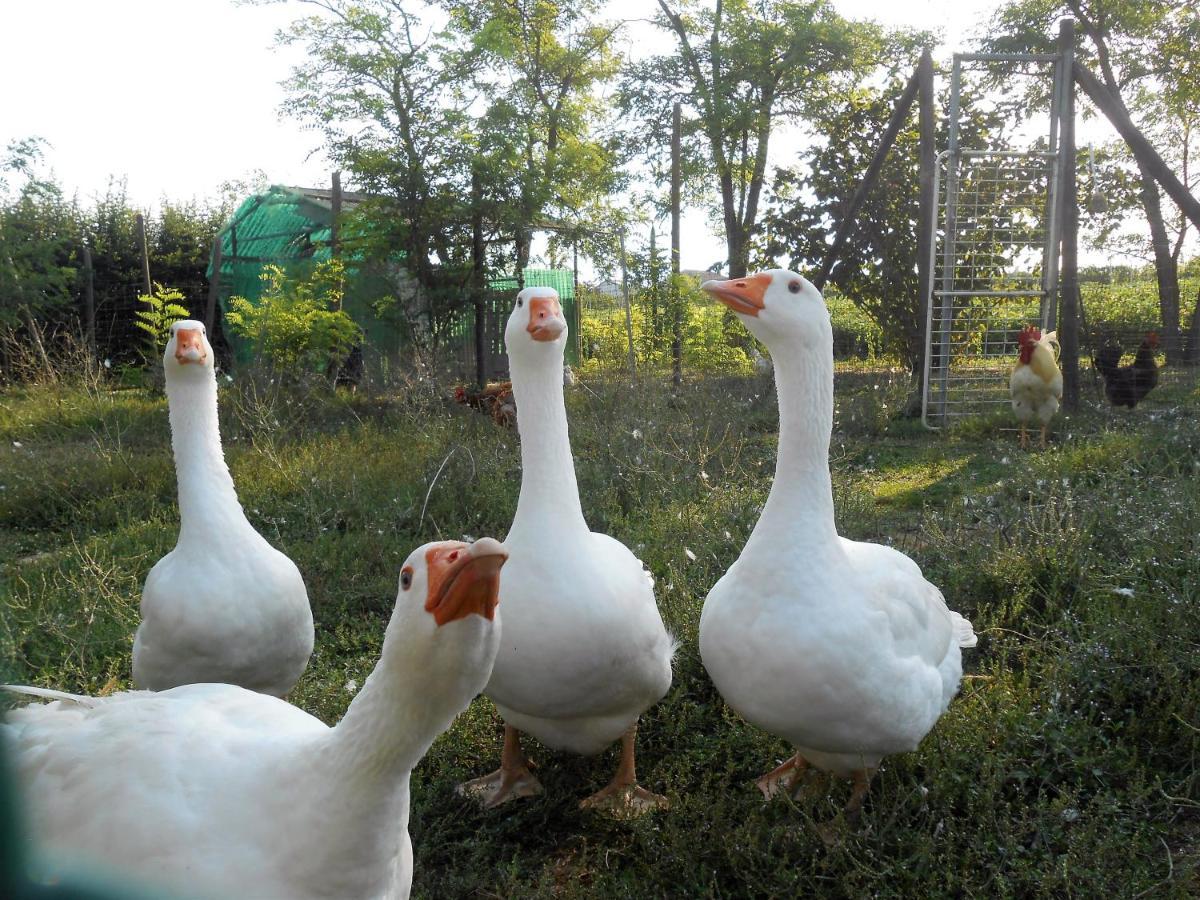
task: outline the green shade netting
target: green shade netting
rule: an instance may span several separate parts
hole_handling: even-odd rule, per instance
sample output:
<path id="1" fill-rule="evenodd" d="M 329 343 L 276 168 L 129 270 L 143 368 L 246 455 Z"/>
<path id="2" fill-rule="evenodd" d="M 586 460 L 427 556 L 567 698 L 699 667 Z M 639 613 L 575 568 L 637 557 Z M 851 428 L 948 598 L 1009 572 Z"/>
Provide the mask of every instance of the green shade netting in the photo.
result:
<path id="1" fill-rule="evenodd" d="M 222 314 L 228 311 L 228 298 L 239 295 L 254 303 L 260 299 L 265 286 L 261 276 L 266 265 L 275 264 L 293 277 L 303 277 L 317 263 L 330 258 L 332 207 L 329 191 L 276 185 L 243 201 L 220 233 L 222 255 L 219 296 Z M 406 336 L 399 322 L 377 316 L 374 304 L 394 291 L 395 271 L 401 263 L 351 260 L 347 264 L 344 309 L 364 331 L 367 343 L 377 352 L 388 356 L 401 350 Z M 526 268 L 525 286 L 550 286 L 559 293 L 568 322 L 577 326 L 573 272 L 562 269 Z M 514 276 L 500 276 L 489 281 L 487 324 L 505 320 L 518 283 Z M 474 308 L 468 302 L 449 330 L 453 341 L 473 342 Z M 253 354 L 248 342 L 225 328 L 225 335 L 237 362 L 247 362 Z M 575 341 L 567 346 L 568 361 L 575 362 Z M 490 345 L 502 340 L 502 324 L 498 335 L 489 335 Z M 356 200 L 343 201 L 343 210 L 356 206 Z M 212 277 L 211 263 L 207 276 Z"/>

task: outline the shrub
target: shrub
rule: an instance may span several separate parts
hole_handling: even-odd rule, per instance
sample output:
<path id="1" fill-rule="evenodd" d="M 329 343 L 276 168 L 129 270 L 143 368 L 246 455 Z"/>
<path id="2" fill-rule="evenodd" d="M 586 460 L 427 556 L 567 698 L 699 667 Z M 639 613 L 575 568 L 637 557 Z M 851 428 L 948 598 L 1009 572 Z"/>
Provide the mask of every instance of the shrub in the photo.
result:
<path id="1" fill-rule="evenodd" d="M 292 278 L 279 266 L 267 265 L 261 276 L 267 287 L 256 304 L 243 297 L 231 297 L 225 320 L 235 333 L 249 340 L 254 347 L 256 357 L 264 361 L 278 373 L 297 376 L 316 373 L 334 376 L 363 336 L 362 330 L 342 308 L 344 268 L 340 260 L 328 260 L 317 264 L 308 277 Z"/>
<path id="2" fill-rule="evenodd" d="M 138 302 L 145 304 L 146 308 L 135 310 L 136 319 L 134 324 L 146 334 L 143 352 L 147 362 L 154 365 L 170 338 L 170 329 L 175 322 L 188 318 L 190 312 L 183 304 L 184 296 L 180 291 L 155 283 L 153 295 L 138 295 Z"/>

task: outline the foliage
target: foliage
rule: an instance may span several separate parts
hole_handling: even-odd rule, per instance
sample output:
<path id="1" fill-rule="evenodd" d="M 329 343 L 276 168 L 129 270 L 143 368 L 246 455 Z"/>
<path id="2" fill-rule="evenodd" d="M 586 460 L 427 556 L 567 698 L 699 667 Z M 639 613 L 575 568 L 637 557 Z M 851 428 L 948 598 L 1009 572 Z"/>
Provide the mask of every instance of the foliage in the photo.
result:
<path id="1" fill-rule="evenodd" d="M 1195 70 L 1194 41 L 1199 29 L 1195 4 L 1173 4 L 1147 0 L 1010 0 L 997 11 L 985 49 L 1002 52 L 1047 50 L 1059 16 L 1069 15 L 1077 19 L 1077 60 L 1091 69 L 1185 183 L 1190 179 L 1189 161 L 1200 147 L 1200 93 L 1186 74 Z M 1170 360 L 1175 361 L 1183 343 L 1177 340 L 1181 310 L 1178 267 L 1188 231 L 1188 219 L 1167 200 L 1173 216 L 1163 211 L 1163 195 L 1151 174 L 1136 161 L 1124 143 L 1113 143 L 1102 149 L 1100 174 L 1092 188 L 1099 188 L 1105 204 L 1090 204 L 1083 223 L 1092 225 L 1099 245 L 1154 260 L 1159 291 L 1160 317 Z M 1139 238 L 1125 232 L 1133 212 L 1140 208 L 1147 229 Z"/>
<path id="2" fill-rule="evenodd" d="M 620 179 L 610 148 L 591 134 L 605 112 L 594 96 L 596 84 L 615 70 L 611 28 L 590 20 L 594 3 L 561 4 L 544 0 L 474 4 L 450 2 L 420 10 L 388 0 L 307 0 L 317 14 L 298 20 L 282 37 L 283 43 L 305 47 L 306 57 L 289 82 L 288 112 L 323 131 L 329 154 L 373 199 L 359 206 L 355 249 L 368 258 L 403 258 L 436 319 L 452 315 L 491 270 L 521 271 L 528 255 L 530 228 L 543 219 L 598 222 L 603 201 Z"/>
<path id="3" fill-rule="evenodd" d="M 680 162 L 690 182 L 719 183 L 719 205 L 713 206 L 714 217 L 721 220 L 727 243 L 729 272 L 734 277 L 746 274 L 749 240 L 757 223 L 760 197 L 766 178 L 770 140 L 782 121 L 811 117 L 836 97 L 847 92 L 891 49 L 877 25 L 843 19 L 826 0 L 773 0 L 764 4 L 733 0 L 712 7 L 698 2 L 671 3 L 659 0 L 654 25 L 672 37 L 674 51 L 629 65 L 622 83 L 621 105 L 636 121 L 627 137 L 649 160 L 659 187 L 667 182 L 662 167 L 669 141 L 672 103 L 679 101 L 689 109 L 683 137 L 686 160 Z M 661 187 L 655 199 L 662 203 Z"/>
<path id="4" fill-rule="evenodd" d="M 581 502 L 590 526 L 630 545 L 653 573 L 662 616 L 680 642 L 671 692 L 639 724 L 638 775 L 646 786 L 672 799 L 668 814 L 624 824 L 578 809 L 578 800 L 609 781 L 617 755 L 583 758 L 528 744 L 547 794 L 490 812 L 455 797 L 454 785 L 495 767 L 500 747 L 499 719 L 491 703 L 481 697 L 434 743 L 411 781 L 416 897 L 628 898 L 633 897 L 1040 897 L 1113 895 L 1182 898 L 1196 895 L 1200 785 L 1200 662 L 1192 637 L 1200 632 L 1195 524 L 1200 517 L 1200 428 L 1194 393 L 1161 394 L 1153 415 L 1075 415 L 1049 453 L 1020 454 L 1012 435 L 982 426 L 934 439 L 887 414 L 908 391 L 904 374 L 838 377 L 832 471 L 838 528 L 853 539 L 889 542 L 911 556 L 976 627 L 980 646 L 963 655 L 968 678 L 943 719 L 915 752 L 888 757 L 874 783 L 859 825 L 822 827 L 848 798 L 845 783 L 819 781 L 803 800 L 763 803 L 751 780 L 791 753 L 785 742 L 747 725 L 723 703 L 703 670 L 696 644 L 702 598 L 737 556 L 767 495 L 774 467 L 776 412 L 757 379 L 688 379 L 674 394 L 659 380 L 592 379 L 567 391 Z M 303 571 L 316 622 L 317 652 L 290 700 L 328 723 L 337 721 L 376 662 L 404 556 L 426 540 L 505 533 L 520 490 L 515 436 L 419 384 L 400 386 L 385 398 L 286 389 L 257 398 L 240 378 L 220 392 L 225 452 L 251 523 Z M 0 656 L 17 682 L 91 693 L 126 688 L 141 585 L 150 566 L 175 544 L 178 522 L 165 402 L 141 390 L 84 392 L 53 386 L 6 391 L 0 402 Z"/>
<path id="5" fill-rule="evenodd" d="M 11 328 L 19 324 L 27 326 L 34 320 L 55 317 L 70 304 L 75 280 L 74 233 L 71 205 L 64 199 L 60 187 L 50 178 L 41 174 L 44 141 L 34 138 L 10 143 L 0 158 L 0 213 L 0 327 Z"/>
<path id="6" fill-rule="evenodd" d="M 138 300 L 146 308 L 136 310 L 135 326 L 145 334 L 145 355 L 147 362 L 154 363 L 162 353 L 170 338 L 170 329 L 175 322 L 188 318 L 189 310 L 183 305 L 184 297 L 180 291 L 156 283 L 152 295 L 139 295 Z"/>
<path id="7" fill-rule="evenodd" d="M 317 264 L 307 277 L 291 277 L 278 265 L 266 265 L 261 277 L 267 286 L 256 304 L 242 297 L 231 297 L 225 319 L 232 330 L 252 343 L 258 358 L 270 365 L 277 373 L 295 376 L 314 373 L 335 376 L 355 345 L 362 340 L 362 330 L 341 307 L 345 271 L 341 260 L 331 259 Z"/>
<path id="8" fill-rule="evenodd" d="M 884 163 L 877 184 L 869 192 L 831 274 L 830 284 L 852 301 L 883 329 L 887 352 L 903 360 L 914 373 L 920 368 L 924 346 L 924 328 L 917 276 L 919 189 L 919 132 L 915 105 Z M 815 119 L 823 135 L 804 153 L 798 166 L 778 171 L 755 252 L 763 261 L 787 256 L 793 269 L 814 271 L 824 262 L 843 211 L 860 184 L 905 83 L 897 78 L 879 90 L 862 86 L 826 106 Z M 1009 251 L 1004 242 L 1013 227 L 985 204 L 962 211 L 964 225 L 972 228 L 972 253 L 963 266 L 982 275 L 995 271 Z M 975 109 L 967 97 L 962 104 L 961 136 L 964 142 L 979 141 L 1000 125 L 993 116 Z M 1000 181 L 990 189 L 1002 190 Z"/>
<path id="9" fill-rule="evenodd" d="M 473 89 L 486 107 L 472 126 L 476 154 L 471 162 L 473 176 L 479 177 L 485 218 L 516 241 L 515 267 L 519 271 L 527 264 L 529 231 L 536 221 L 546 218 L 573 226 L 576 232 L 614 227 L 607 200 L 624 181 L 617 163 L 617 144 L 596 137 L 607 117 L 607 106 L 598 95 L 598 88 L 617 74 L 619 60 L 614 47 L 617 25 L 598 19 L 599 3 L 594 0 L 566 3 L 555 0 L 490 0 L 480 3 L 451 2 L 447 3 L 460 54 L 484 64 L 474 69 Z"/>
<path id="10" fill-rule="evenodd" d="M 755 373 L 755 351 L 764 358 L 770 358 L 766 348 L 747 335 L 740 323 L 730 321 L 723 307 L 701 291 L 696 280 L 683 275 L 679 281 L 682 306 L 682 350 L 684 371 L 692 376 L 745 375 Z M 583 360 L 582 373 L 623 372 L 628 370 L 628 337 L 623 300 L 596 296 L 585 290 L 580 293 Z M 884 334 L 877 322 L 833 288 L 824 295 L 833 326 L 835 358 L 840 359 L 880 360 L 884 353 Z M 672 359 L 669 338 L 664 329 L 654 327 L 652 292 L 647 289 L 634 294 L 631 313 L 635 360 L 640 372 L 670 372 Z"/>

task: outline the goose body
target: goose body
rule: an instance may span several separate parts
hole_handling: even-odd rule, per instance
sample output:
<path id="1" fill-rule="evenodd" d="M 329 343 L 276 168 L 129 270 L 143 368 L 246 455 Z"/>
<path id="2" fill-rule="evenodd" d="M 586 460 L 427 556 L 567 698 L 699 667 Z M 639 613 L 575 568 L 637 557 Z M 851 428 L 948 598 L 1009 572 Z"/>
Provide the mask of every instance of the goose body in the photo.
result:
<path id="1" fill-rule="evenodd" d="M 622 766 L 614 783 L 591 799 L 606 804 L 618 797 L 639 809 L 666 803 L 636 786 L 633 779 L 633 733 L 640 715 L 665 695 L 670 686 L 674 642 L 664 626 L 654 598 L 653 579 L 630 550 L 610 536 L 590 531 L 582 513 L 568 433 L 562 378 L 566 327 L 555 291 L 548 288 L 527 288 L 519 294 L 505 332 L 521 440 L 522 480 L 517 510 L 504 546 L 510 554 L 501 591 L 505 612 L 505 633 L 487 691 L 506 722 L 506 745 L 501 770 L 463 786 L 490 806 L 540 789 L 519 751 L 518 732 L 528 732 L 550 747 L 588 755 L 598 753 L 617 739 L 623 740 Z"/>
<path id="2" fill-rule="evenodd" d="M 670 686 L 673 645 L 654 604 L 653 581 L 627 547 L 607 535 L 591 533 L 573 535 L 547 531 L 544 539 L 505 541 L 516 571 L 510 583 L 507 570 L 503 599 L 517 625 L 507 629 L 487 691 L 506 722 L 553 748 L 588 755 L 600 753 L 633 726 L 641 714 L 665 695 Z M 554 560 L 572 561 L 553 572 Z"/>
<path id="3" fill-rule="evenodd" d="M 51 879 L 59 866 L 85 864 L 186 896 L 222 898 L 405 898 L 412 878 L 412 850 L 407 830 L 410 772 L 433 741 L 486 683 L 500 638 L 495 610 L 498 574 L 505 556 L 499 543 L 483 538 L 470 546 L 456 542 L 425 545 L 409 556 L 379 664 L 334 728 L 279 699 L 227 684 L 192 684 L 160 692 L 134 691 L 101 698 L 78 697 L 33 689 L 15 691 L 64 699 L 14 710 L 0 729 L 13 748 L 42 875 Z"/>
<path id="4" fill-rule="evenodd" d="M 177 546 L 152 568 L 144 585 L 139 626 L 133 647 L 133 677 L 139 687 L 157 691 L 191 683 L 222 682 L 281 697 L 290 691 L 306 667 L 314 642 L 313 620 L 303 579 L 294 563 L 265 540 L 249 523 L 239 502 L 222 451 L 217 416 L 217 390 L 212 351 L 201 323 L 189 320 L 176 323 L 163 360 L 178 484 L 181 525 Z"/>
<path id="5" fill-rule="evenodd" d="M 705 283 L 704 289 L 726 303 L 769 348 L 775 361 L 781 423 L 776 475 L 768 501 L 742 553 L 706 598 L 699 628 L 702 663 L 727 702 L 748 721 L 791 742 L 798 755 L 759 783 L 768 796 L 808 765 L 858 780 L 855 802 L 860 803 L 868 779 L 885 755 L 914 749 L 948 706 L 961 680 L 961 649 L 976 642 L 969 622 L 948 608 L 940 591 L 925 579 L 916 563 L 891 547 L 843 539 L 835 530 L 828 452 L 833 410 L 832 329 L 821 294 L 797 274 L 778 269 L 738 280 Z"/>

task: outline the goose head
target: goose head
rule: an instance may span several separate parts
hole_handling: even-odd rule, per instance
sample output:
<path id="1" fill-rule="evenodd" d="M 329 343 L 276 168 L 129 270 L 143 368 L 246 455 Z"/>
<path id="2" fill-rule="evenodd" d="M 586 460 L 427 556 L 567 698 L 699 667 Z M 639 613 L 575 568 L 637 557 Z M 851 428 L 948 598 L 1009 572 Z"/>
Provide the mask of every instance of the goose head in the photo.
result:
<path id="1" fill-rule="evenodd" d="M 195 320 L 181 320 L 172 324 L 169 338 L 163 357 L 164 372 L 167 380 L 202 377 L 211 377 L 214 370 L 214 354 L 207 337 L 204 324 Z"/>
<path id="2" fill-rule="evenodd" d="M 829 315 L 821 294 L 810 282 L 798 274 L 784 269 L 772 269 L 735 279 L 707 281 L 701 286 L 703 290 L 730 308 L 750 331 L 770 349 L 782 351 L 799 346 L 814 349 L 833 342 Z"/>
<path id="3" fill-rule="evenodd" d="M 406 558 L 400 573 L 395 609 L 387 630 L 383 654 L 400 667 L 415 684 L 419 679 L 421 693 L 432 702 L 438 697 L 452 697 L 464 704 L 485 685 L 499 643 L 500 621 L 498 613 L 500 570 L 509 556 L 503 545 L 487 536 L 472 543 L 457 541 L 430 542 L 416 549 Z"/>
<path id="4" fill-rule="evenodd" d="M 528 287 L 519 292 L 505 329 L 505 346 L 510 359 L 537 361 L 552 360 L 557 370 L 561 371 L 563 355 L 567 337 L 567 324 L 561 308 L 557 291 L 548 287 Z"/>
<path id="5" fill-rule="evenodd" d="M 403 565 L 399 580 L 397 611 L 407 612 L 406 618 L 417 620 L 428 634 L 475 615 L 487 621 L 494 621 L 498 602 L 500 569 L 509 556 L 503 545 L 494 539 L 485 537 L 474 542 L 446 541 L 428 543 L 413 551 Z"/>

